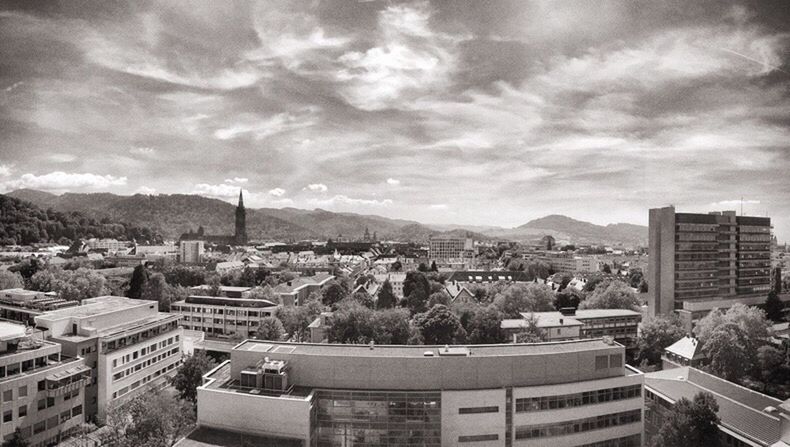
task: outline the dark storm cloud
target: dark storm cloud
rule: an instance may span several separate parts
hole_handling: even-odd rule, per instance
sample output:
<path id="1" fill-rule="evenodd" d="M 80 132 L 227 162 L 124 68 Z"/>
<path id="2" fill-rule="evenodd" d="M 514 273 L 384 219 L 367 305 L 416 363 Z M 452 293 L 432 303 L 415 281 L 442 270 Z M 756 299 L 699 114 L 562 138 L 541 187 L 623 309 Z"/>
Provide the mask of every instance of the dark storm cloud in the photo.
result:
<path id="1" fill-rule="evenodd" d="M 194 192 L 232 200 L 243 186 L 253 206 L 298 206 L 369 212 L 426 221 L 513 225 L 555 211 L 601 222 L 618 220 L 645 223 L 647 207 L 673 203 L 686 210 L 703 211 L 727 206 L 748 195 L 747 211 L 774 216 L 779 237 L 790 236 L 790 195 L 784 175 L 790 165 L 789 10 L 783 2 L 531 2 L 519 1 L 484 2 L 56 2 L 7 2 L 0 4 L 0 188 L 33 187 L 55 191 Z"/>

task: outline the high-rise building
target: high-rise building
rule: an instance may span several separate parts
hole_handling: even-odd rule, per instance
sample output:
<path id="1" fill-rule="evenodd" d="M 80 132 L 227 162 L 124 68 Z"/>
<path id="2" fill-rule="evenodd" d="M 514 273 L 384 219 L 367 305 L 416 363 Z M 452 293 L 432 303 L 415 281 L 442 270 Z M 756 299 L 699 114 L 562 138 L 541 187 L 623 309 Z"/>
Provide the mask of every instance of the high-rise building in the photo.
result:
<path id="1" fill-rule="evenodd" d="M 426 446 L 476 445 L 497 446 L 612 446 L 633 447 L 641 445 L 643 400 L 643 374 L 624 364 L 625 348 L 608 338 L 554 343 L 461 346 L 392 346 L 289 343 L 248 340 L 232 348 L 230 359 L 207 374 L 198 390 L 198 438 L 203 431 L 257 445 L 308 446 L 384 445 L 395 446 L 417 445 Z"/>
<path id="2" fill-rule="evenodd" d="M 9 440 L 18 428 L 23 439 L 32 447 L 55 445 L 80 427 L 85 417 L 84 405 L 85 387 L 91 380 L 91 371 L 80 358 L 62 356 L 59 344 L 38 339 L 26 331 L 25 325 L 0 321 L 0 419 L 0 443 Z"/>
<path id="3" fill-rule="evenodd" d="M 649 229 L 648 306 L 650 315 L 667 314 L 677 311 L 684 317 L 693 320 L 715 308 L 727 308 L 738 302 L 750 305 L 762 303 L 770 287 L 771 223 L 769 217 L 737 216 L 735 211 L 712 212 L 708 214 L 676 213 L 673 206 L 649 210 Z"/>
<path id="4" fill-rule="evenodd" d="M 460 238 L 438 237 L 436 238 L 431 238 L 429 242 L 429 258 L 432 260 L 456 260 L 474 257 L 474 247 L 472 238 Z"/>
<path id="5" fill-rule="evenodd" d="M 239 195 L 239 199 L 237 207 L 235 213 L 235 230 L 234 237 L 236 245 L 244 245 L 247 243 L 246 220 L 246 211 L 244 206 L 243 199 L 242 190 L 240 190 Z"/>
<path id="6" fill-rule="evenodd" d="M 85 389 L 85 407 L 86 419 L 103 418 L 109 405 L 114 402 L 124 402 L 148 387 L 164 384 L 167 377 L 173 375 L 182 358 L 182 329 L 178 327 L 179 315 L 158 312 L 156 302 L 113 296 L 107 296 L 82 300 L 82 305 L 48 312 L 35 318 L 37 328 L 47 331 L 49 341 L 59 342 L 65 355 L 83 357 L 92 371 L 93 380 Z"/>
<path id="7" fill-rule="evenodd" d="M 182 240 L 179 244 L 179 262 L 195 264 L 202 262 L 204 251 L 205 253 L 204 240 Z"/>

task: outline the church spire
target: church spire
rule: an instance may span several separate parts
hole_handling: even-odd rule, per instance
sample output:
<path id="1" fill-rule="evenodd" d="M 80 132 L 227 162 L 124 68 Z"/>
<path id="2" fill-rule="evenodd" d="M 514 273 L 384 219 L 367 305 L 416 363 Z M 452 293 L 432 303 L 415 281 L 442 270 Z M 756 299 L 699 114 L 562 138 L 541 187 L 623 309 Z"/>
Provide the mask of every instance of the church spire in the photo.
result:
<path id="1" fill-rule="evenodd" d="M 242 191 L 244 191 L 240 188 L 238 206 L 239 208 L 243 208 L 244 206 L 243 202 L 243 198 Z"/>
<path id="2" fill-rule="evenodd" d="M 243 202 L 243 197 L 242 190 L 240 189 L 238 206 L 237 206 L 235 214 L 235 227 L 234 240 L 235 244 L 240 245 L 246 245 L 247 241 L 246 222 L 246 213 Z"/>

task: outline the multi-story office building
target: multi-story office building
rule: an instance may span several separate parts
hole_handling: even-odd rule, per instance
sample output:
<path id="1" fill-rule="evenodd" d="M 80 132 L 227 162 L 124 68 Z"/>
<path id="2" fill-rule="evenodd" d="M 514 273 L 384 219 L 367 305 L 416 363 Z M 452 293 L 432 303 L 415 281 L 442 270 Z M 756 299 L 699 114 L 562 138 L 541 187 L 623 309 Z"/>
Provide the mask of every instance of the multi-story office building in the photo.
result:
<path id="1" fill-rule="evenodd" d="M 86 415 L 88 419 L 103 418 L 109 405 L 117 401 L 124 401 L 139 393 L 146 385 L 155 386 L 164 383 L 167 376 L 173 375 L 181 360 L 182 329 L 178 327 L 179 315 L 158 312 L 156 302 L 113 296 L 84 299 L 82 305 L 48 312 L 35 318 L 36 326 L 47 331 L 49 339 L 60 344 L 65 355 L 83 357 L 92 371 L 93 382 L 86 388 L 85 397 Z"/>
<path id="2" fill-rule="evenodd" d="M 431 238 L 429 242 L 429 259 L 442 261 L 451 260 L 460 260 L 474 257 L 474 246 L 472 238 L 438 238 Z"/>
<path id="3" fill-rule="evenodd" d="M 0 442 L 10 439 L 17 428 L 31 447 L 54 445 L 79 427 L 84 421 L 84 388 L 90 380 L 90 370 L 80 358 L 61 356 L 61 346 L 55 343 L 36 339 L 26 333 L 26 328 L 21 324 L 0 322 L 0 419 Z"/>
<path id="4" fill-rule="evenodd" d="M 53 292 L 43 292 L 18 289 L 8 289 L 0 291 L 0 319 L 16 321 L 31 326 L 35 325 L 35 317 L 42 314 L 47 311 L 68 307 L 77 306 L 77 301 L 70 301 L 58 298 L 57 294 Z"/>
<path id="5" fill-rule="evenodd" d="M 676 213 L 673 206 L 649 210 L 649 226 L 648 311 L 650 315 L 665 314 L 677 311 L 692 320 L 714 308 L 726 308 L 738 302 L 750 305 L 763 302 L 770 286 L 771 230 L 770 217 L 736 216 L 734 210 L 707 214 Z"/>
<path id="6" fill-rule="evenodd" d="M 204 332 L 210 336 L 239 336 L 244 338 L 255 337 L 262 318 L 273 315 L 277 308 L 275 303 L 261 299 L 237 298 L 202 296 L 190 296 L 184 300 L 172 303 L 170 309 L 172 313 L 182 315 L 181 325 L 184 329 Z"/>
<path id="7" fill-rule="evenodd" d="M 534 318 L 542 329 L 547 332 L 545 336 L 547 341 L 592 338 L 611 337 L 628 348 L 634 347 L 637 339 L 638 331 L 638 326 L 642 319 L 642 314 L 635 311 L 623 309 L 578 309 L 568 308 L 558 312 L 544 312 L 522 313 L 522 319 L 507 319 L 502 321 L 502 327 L 509 339 L 511 339 L 529 325 L 527 319 Z"/>
<path id="8" fill-rule="evenodd" d="M 179 262 L 184 263 L 198 264 L 202 262 L 205 251 L 204 242 L 203 240 L 182 240 L 179 245 L 178 256 Z"/>
<path id="9" fill-rule="evenodd" d="M 403 445 L 438 446 L 473 445 L 496 446 L 641 446 L 643 374 L 624 365 L 624 346 L 600 339 L 553 343 L 459 346 L 392 346 L 278 343 L 248 340 L 233 348 L 230 359 L 206 375 L 204 385 L 198 388 L 198 430 L 218 430 L 257 436 L 278 439 L 274 445 L 332 446 L 399 446 Z"/>

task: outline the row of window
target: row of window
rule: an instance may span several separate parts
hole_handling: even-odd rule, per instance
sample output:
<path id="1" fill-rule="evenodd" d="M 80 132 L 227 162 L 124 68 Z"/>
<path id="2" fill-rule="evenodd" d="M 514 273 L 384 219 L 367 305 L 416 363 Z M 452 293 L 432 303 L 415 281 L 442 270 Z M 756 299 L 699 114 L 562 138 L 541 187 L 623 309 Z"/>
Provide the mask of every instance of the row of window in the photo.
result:
<path id="1" fill-rule="evenodd" d="M 633 385 L 629 386 L 610 388 L 570 394 L 516 399 L 516 412 L 529 412 L 577 407 L 581 406 L 641 397 L 641 385 Z"/>
<path id="2" fill-rule="evenodd" d="M 48 366 L 50 361 L 56 362 L 59 361 L 59 354 L 55 353 L 48 356 L 42 356 L 20 362 L 12 363 L 2 366 L 0 366 L 0 378 L 15 376 L 20 373 L 25 373 L 40 368 Z"/>
<path id="3" fill-rule="evenodd" d="M 72 417 L 82 414 L 82 405 L 80 404 L 69 410 L 62 412 L 60 422 L 57 421 L 58 416 L 54 416 L 48 420 L 50 422 L 54 421 L 48 428 L 52 428 L 64 422 Z M 54 398 L 48 398 L 38 401 L 38 411 L 48 409 L 55 405 Z M 12 407 L 7 410 L 4 410 L 2 414 L 2 423 L 9 423 L 14 421 L 14 412 Z M 22 405 L 17 408 L 17 419 L 26 417 L 28 414 L 28 405 Z M 34 435 L 46 429 L 46 427 L 38 431 L 34 428 Z M 35 425 L 47 423 L 49 425 L 47 421 L 42 421 Z M 28 431 L 31 429 L 28 426 Z M 68 400 L 66 397 L 64 401 Z"/>
<path id="4" fill-rule="evenodd" d="M 142 348 L 117 359 L 113 359 L 112 364 L 113 368 L 120 366 L 138 359 L 157 350 L 173 344 L 179 342 L 180 338 L 179 334 L 175 336 L 150 345 Z"/>
<path id="5" fill-rule="evenodd" d="M 619 368 L 623 366 L 622 354 L 613 354 L 611 355 L 604 355 L 595 357 L 595 369 L 599 370 L 611 368 Z"/>
<path id="6" fill-rule="evenodd" d="M 482 435 L 477 435 L 459 436 L 458 441 L 459 443 L 470 442 L 493 441 L 499 440 L 499 434 L 484 434 Z"/>
<path id="7" fill-rule="evenodd" d="M 168 351 L 162 353 L 143 362 L 141 362 L 132 367 L 123 370 L 118 372 L 113 375 L 113 382 L 120 380 L 127 376 L 131 375 L 140 370 L 171 356 L 179 353 L 179 347 L 175 347 Z"/>
<path id="8" fill-rule="evenodd" d="M 579 447 L 639 447 L 642 445 L 641 440 L 641 434 L 624 437 L 596 442 L 595 443 L 585 444 Z"/>
<path id="9" fill-rule="evenodd" d="M 561 436 L 608 428 L 608 427 L 624 425 L 635 423 L 641 421 L 641 409 L 622 412 L 556 423 L 516 427 L 515 439 L 529 439 Z"/>
<path id="10" fill-rule="evenodd" d="M 131 346 L 157 336 L 177 329 L 178 325 L 177 319 L 145 330 L 135 334 L 125 336 L 116 340 L 102 342 L 102 352 L 107 353 L 127 346 Z"/>
<path id="11" fill-rule="evenodd" d="M 167 366 L 160 369 L 140 380 L 133 383 L 129 386 L 120 389 L 112 394 L 112 398 L 114 399 L 123 395 L 147 383 L 172 370 L 178 366 L 177 363 L 172 363 Z"/>
<path id="12" fill-rule="evenodd" d="M 482 407 L 473 407 L 459 408 L 459 414 L 470 414 L 491 413 L 495 413 L 499 412 L 499 406 L 484 406 Z"/>
<path id="13" fill-rule="evenodd" d="M 272 314 L 271 312 L 259 311 L 235 310 L 233 309 L 216 309 L 212 308 L 196 307 L 172 305 L 171 308 L 171 312 L 176 313 L 185 312 L 202 313 L 233 316 L 250 317 L 264 317 Z"/>

